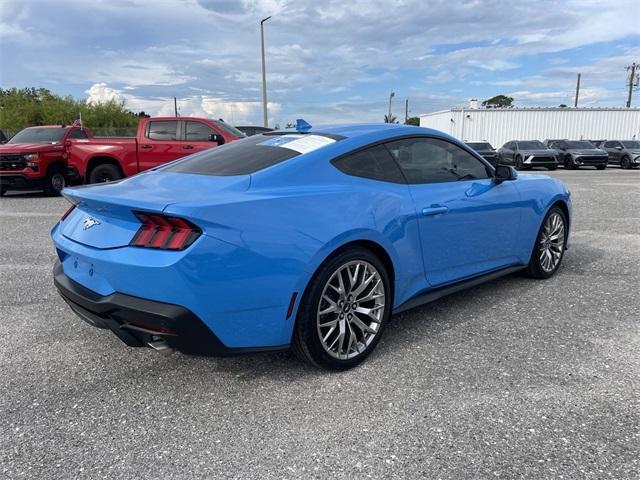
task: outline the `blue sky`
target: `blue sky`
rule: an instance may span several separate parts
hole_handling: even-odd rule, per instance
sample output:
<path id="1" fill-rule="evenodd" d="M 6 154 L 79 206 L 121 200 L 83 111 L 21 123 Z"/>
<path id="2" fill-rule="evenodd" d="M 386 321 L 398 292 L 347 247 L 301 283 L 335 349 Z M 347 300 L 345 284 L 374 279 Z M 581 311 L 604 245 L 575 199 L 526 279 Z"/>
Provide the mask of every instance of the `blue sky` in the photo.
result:
<path id="1" fill-rule="evenodd" d="M 572 105 L 577 72 L 582 72 L 581 106 L 625 106 L 625 66 L 640 61 L 640 4 L 637 0 L 583 1 L 496 1 L 326 0 L 91 0 L 0 0 L 0 87 L 42 86 L 61 94 L 98 101 L 114 98 L 124 100 L 128 108 L 157 115 L 173 113 L 173 96 L 178 97 L 181 114 L 219 117 L 236 124 L 261 124 L 259 19 L 274 15 L 266 24 L 267 65 L 271 123 L 283 125 L 301 116 L 312 123 L 381 121 L 388 105 L 389 91 L 395 91 L 393 113 L 404 118 L 404 99 L 409 98 L 410 115 L 464 105 L 472 98 L 485 99 L 499 93 L 513 96 L 517 106 L 556 106 L 561 103 Z M 633 106 L 640 106 L 638 91 Z"/>

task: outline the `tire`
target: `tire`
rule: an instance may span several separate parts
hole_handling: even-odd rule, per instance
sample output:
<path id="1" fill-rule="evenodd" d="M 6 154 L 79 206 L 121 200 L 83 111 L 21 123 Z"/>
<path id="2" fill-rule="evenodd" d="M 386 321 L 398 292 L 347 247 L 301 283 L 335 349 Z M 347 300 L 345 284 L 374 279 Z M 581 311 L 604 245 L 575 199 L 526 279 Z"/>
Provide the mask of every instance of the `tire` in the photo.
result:
<path id="1" fill-rule="evenodd" d="M 630 157 L 629 158 L 626 154 L 624 157 L 622 157 L 620 164 L 621 168 L 628 169 L 632 168 Z"/>
<path id="2" fill-rule="evenodd" d="M 0 189 L 0 197 L 3 197 L 6 193 L 7 190 L 5 189 Z"/>
<path id="3" fill-rule="evenodd" d="M 607 167 L 607 165 L 605 164 L 603 165 L 596 165 L 596 169 L 601 170 L 605 170 Z"/>
<path id="4" fill-rule="evenodd" d="M 545 216 L 537 236 L 528 266 L 525 271 L 526 275 L 533 278 L 544 279 L 548 278 L 554 275 L 560 267 L 564 255 L 568 231 L 566 215 L 560 207 L 554 206 L 549 210 Z M 549 241 L 549 236 L 554 237 L 554 231 L 558 237 L 558 242 Z M 547 263 L 541 258 L 551 258 L 552 264 Z M 557 227 L 556 221 L 561 221 L 561 229 Z M 545 255 L 542 251 L 547 251 L 550 257 Z M 548 232 L 552 232 L 550 236 Z"/>
<path id="5" fill-rule="evenodd" d="M 549 171 L 552 171 L 557 169 L 557 165 L 554 165 L 546 167 Z"/>
<path id="6" fill-rule="evenodd" d="M 44 193 L 48 196 L 59 196 L 61 191 L 67 184 L 66 178 L 62 168 L 54 166 L 48 170 L 46 177 L 45 176 Z"/>
<path id="7" fill-rule="evenodd" d="M 110 164 L 100 164 L 91 171 L 89 178 L 89 183 L 93 184 L 96 183 L 102 183 L 115 181 L 124 178 L 120 170 L 116 165 Z"/>
<path id="8" fill-rule="evenodd" d="M 515 161 L 515 168 L 518 170 L 523 170 L 524 168 L 523 162 L 522 161 L 522 157 L 518 156 L 516 156 Z"/>
<path id="9" fill-rule="evenodd" d="M 374 349 L 381 337 L 390 316 L 393 302 L 391 286 L 388 273 L 380 260 L 368 250 L 360 247 L 355 247 L 341 252 L 325 261 L 311 280 L 301 301 L 299 308 L 292 340 L 292 352 L 303 360 L 319 367 L 336 370 L 344 370 L 354 367 L 363 361 Z M 351 290 L 363 287 L 362 291 L 352 296 Z M 371 315 L 361 312 L 366 308 Z M 367 300 L 361 300 L 368 297 L 374 297 Z"/>
<path id="10" fill-rule="evenodd" d="M 575 164 L 574 160 L 573 159 L 570 155 L 567 155 L 564 161 L 565 169 L 567 169 L 575 170 L 579 169 L 579 165 Z"/>

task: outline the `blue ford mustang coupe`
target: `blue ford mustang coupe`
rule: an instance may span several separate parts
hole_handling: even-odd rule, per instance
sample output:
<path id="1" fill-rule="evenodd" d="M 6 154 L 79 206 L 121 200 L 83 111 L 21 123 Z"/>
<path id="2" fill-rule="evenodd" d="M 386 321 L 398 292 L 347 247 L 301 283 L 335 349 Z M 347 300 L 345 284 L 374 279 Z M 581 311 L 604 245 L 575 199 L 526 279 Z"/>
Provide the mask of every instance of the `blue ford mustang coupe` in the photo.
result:
<path id="1" fill-rule="evenodd" d="M 65 301 L 86 323 L 110 330 L 129 346 L 149 346 L 158 350 L 175 349 L 189 354 L 216 355 L 291 348 L 298 356 L 323 367 L 343 370 L 359 363 L 375 348 L 392 313 L 402 311 L 479 283 L 520 270 L 535 278 L 550 278 L 559 268 L 566 248 L 571 216 L 570 193 L 560 181 L 543 175 L 518 175 L 510 166 L 493 167 L 463 143 L 435 130 L 396 125 L 356 125 L 313 128 L 301 121 L 297 130 L 268 132 L 198 153 L 122 181 L 63 190 L 72 205 L 51 232 L 59 260 L 54 267 L 55 284 Z"/>

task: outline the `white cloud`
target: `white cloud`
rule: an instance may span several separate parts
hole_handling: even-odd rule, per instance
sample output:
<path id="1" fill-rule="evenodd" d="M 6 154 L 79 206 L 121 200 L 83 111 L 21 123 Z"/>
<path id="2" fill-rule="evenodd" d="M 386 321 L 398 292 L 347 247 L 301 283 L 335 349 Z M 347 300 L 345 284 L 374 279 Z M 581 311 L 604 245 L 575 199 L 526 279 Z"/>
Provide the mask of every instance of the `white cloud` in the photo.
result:
<path id="1" fill-rule="evenodd" d="M 256 123 L 262 115 L 262 102 L 250 101 L 230 101 L 222 98 L 209 95 L 191 95 L 177 99 L 179 114 L 185 116 L 191 116 L 215 118 L 222 118 L 233 124 L 247 124 Z M 101 103 L 113 100 L 125 102 L 126 108 L 135 112 L 143 111 L 154 116 L 172 116 L 174 112 L 173 97 L 144 98 L 122 90 L 110 87 L 105 82 L 93 84 L 87 91 L 87 103 Z M 281 104 L 277 102 L 268 102 L 269 115 L 277 115 L 281 110 Z"/>

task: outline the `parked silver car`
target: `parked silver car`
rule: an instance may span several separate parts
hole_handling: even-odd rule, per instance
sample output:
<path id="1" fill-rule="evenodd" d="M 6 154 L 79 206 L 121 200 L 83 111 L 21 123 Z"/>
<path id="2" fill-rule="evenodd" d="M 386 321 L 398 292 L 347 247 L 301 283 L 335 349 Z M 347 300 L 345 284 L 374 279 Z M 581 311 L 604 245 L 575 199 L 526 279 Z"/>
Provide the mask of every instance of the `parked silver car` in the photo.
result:
<path id="1" fill-rule="evenodd" d="M 607 153 L 602 149 L 596 147 L 587 140 L 564 140 L 546 140 L 545 144 L 557 152 L 560 164 L 563 164 L 566 169 L 577 169 L 583 166 L 593 166 L 601 171 L 607 167 L 608 159 Z"/>
<path id="2" fill-rule="evenodd" d="M 619 165 L 623 168 L 629 169 L 638 167 L 640 164 L 640 141 L 636 140 L 625 140 L 621 141 L 615 140 L 611 140 L 604 142 L 603 147 L 608 154 L 609 158 L 609 163 Z"/>
<path id="3" fill-rule="evenodd" d="M 558 162 L 557 155 L 555 151 L 548 148 L 541 142 L 536 140 L 519 141 L 515 140 L 506 143 L 497 150 L 499 164 L 508 165 L 514 165 L 518 170 L 529 169 L 538 166 L 547 168 L 549 170 L 556 170 Z"/>

